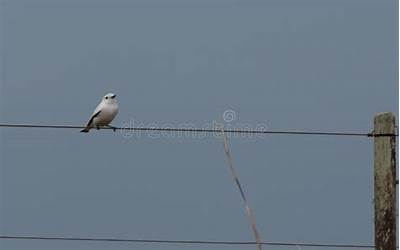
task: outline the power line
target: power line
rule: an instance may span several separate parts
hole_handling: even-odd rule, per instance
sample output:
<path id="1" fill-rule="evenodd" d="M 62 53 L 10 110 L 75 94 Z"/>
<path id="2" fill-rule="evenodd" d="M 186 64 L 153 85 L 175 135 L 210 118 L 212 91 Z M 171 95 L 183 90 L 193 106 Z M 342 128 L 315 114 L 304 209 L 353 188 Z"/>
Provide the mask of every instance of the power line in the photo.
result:
<path id="1" fill-rule="evenodd" d="M 261 135 L 270 134 L 293 135 L 309 135 L 332 136 L 347 136 L 370 137 L 379 137 L 394 136 L 398 137 L 398 134 L 380 134 L 368 133 L 346 132 L 334 132 L 312 131 L 305 131 L 283 130 L 259 130 L 237 129 L 227 129 L 223 132 L 231 134 L 256 134 Z M 112 128 L 108 127 L 101 127 L 101 129 L 111 129 L 127 131 L 148 131 L 153 132 L 157 131 L 164 132 L 186 132 L 217 133 L 221 133 L 221 129 L 214 129 L 192 128 L 173 128 L 151 127 L 116 127 Z M 0 127 L 9 128 L 41 128 L 64 129 L 83 129 L 83 126 L 65 125 L 46 125 L 24 124 L 0 124 Z"/>
<path id="2" fill-rule="evenodd" d="M 112 238 L 95 238 L 73 237 L 50 237 L 28 236 L 12 236 L 0 235 L 0 239 L 17 240 L 43 240 L 66 241 L 79 241 L 102 242 L 116 242 L 139 243 L 145 243 L 168 244 L 195 245 L 195 244 L 214 245 L 255 245 L 258 243 L 254 241 L 218 241 L 196 240 L 172 240 L 150 239 L 134 239 Z M 314 243 L 310 243 L 278 242 L 268 242 L 264 241 L 259 243 L 263 245 L 278 246 L 288 246 L 311 247 L 341 248 L 373 248 L 376 247 L 372 245 L 354 244 L 336 244 Z"/>

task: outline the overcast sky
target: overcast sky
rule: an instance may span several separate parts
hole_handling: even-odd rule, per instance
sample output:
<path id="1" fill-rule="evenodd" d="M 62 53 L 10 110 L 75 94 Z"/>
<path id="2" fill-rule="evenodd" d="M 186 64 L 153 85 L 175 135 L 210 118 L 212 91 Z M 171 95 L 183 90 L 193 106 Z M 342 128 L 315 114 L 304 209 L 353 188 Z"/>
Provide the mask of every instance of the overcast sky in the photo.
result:
<path id="1" fill-rule="evenodd" d="M 221 121 L 226 110 L 234 110 L 236 117 L 226 125 L 232 128 L 251 128 L 264 127 L 277 130 L 306 130 L 370 132 L 374 113 L 385 111 L 398 112 L 398 0 L 391 0 L 145 0 L 1 0 L 1 48 L 0 123 L 59 124 L 84 125 L 102 96 L 110 91 L 117 94 L 120 110 L 113 126 L 193 126 L 204 128 Z M 0 128 L 0 234 L 14 235 L 202 240 L 253 240 L 242 202 L 227 167 L 221 138 L 212 135 L 130 134 L 101 130 L 83 134 L 78 130 L 26 129 Z M 373 244 L 373 146 L 371 138 L 268 135 L 264 137 L 231 137 L 230 142 L 234 163 L 255 214 L 262 239 L 272 241 Z M 6 250 L 45 249 L 121 249 L 254 249 L 254 247 L 157 245 L 149 244 L 0 240 L 0 248 Z M 266 249 L 294 249 L 282 247 L 265 247 Z"/>

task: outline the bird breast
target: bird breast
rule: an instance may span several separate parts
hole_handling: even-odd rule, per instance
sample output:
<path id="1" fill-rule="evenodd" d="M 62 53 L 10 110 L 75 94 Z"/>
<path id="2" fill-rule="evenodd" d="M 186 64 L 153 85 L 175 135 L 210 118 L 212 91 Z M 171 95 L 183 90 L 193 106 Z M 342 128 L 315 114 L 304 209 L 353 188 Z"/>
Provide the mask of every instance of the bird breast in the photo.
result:
<path id="1" fill-rule="evenodd" d="M 105 126 L 107 125 L 114 119 L 118 112 L 118 105 L 107 105 L 101 108 L 101 112 L 98 117 L 95 118 L 94 123 L 98 126 Z"/>

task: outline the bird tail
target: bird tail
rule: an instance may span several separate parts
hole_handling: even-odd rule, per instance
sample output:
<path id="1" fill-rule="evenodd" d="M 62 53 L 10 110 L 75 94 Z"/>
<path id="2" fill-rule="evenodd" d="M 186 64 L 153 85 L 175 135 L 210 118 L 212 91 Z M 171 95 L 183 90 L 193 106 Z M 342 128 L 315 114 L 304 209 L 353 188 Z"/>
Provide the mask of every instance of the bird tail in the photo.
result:
<path id="1" fill-rule="evenodd" d="M 88 133 L 90 129 L 90 127 L 87 127 L 82 130 L 80 132 Z"/>

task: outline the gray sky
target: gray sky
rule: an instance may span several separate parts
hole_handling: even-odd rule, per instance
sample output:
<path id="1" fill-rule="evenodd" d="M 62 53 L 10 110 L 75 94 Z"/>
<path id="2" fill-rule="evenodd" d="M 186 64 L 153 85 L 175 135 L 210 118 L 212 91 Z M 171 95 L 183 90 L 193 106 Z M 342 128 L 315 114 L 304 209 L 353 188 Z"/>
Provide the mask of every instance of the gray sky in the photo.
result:
<path id="1" fill-rule="evenodd" d="M 83 0 L 1 0 L 1 39 L 2 59 L 0 111 L 0 123 L 66 124 L 83 125 L 103 95 L 112 91 L 119 96 L 120 112 L 113 125 L 136 125 L 181 126 L 189 123 L 201 128 L 221 119 L 226 109 L 234 110 L 237 118 L 227 125 L 234 127 L 261 125 L 276 129 L 370 132 L 374 113 L 385 111 L 398 112 L 398 0 L 266 0 L 262 1 L 204 0 L 137 1 Z M 0 148 L 0 234 L 16 235 L 221 240 L 253 240 L 242 202 L 226 165 L 221 139 L 212 136 L 172 137 L 141 134 L 130 137 L 108 131 L 81 134 L 76 130 L 17 129 L 2 128 Z M 373 244 L 373 209 L 372 140 L 365 138 L 285 136 L 268 136 L 264 138 L 230 138 L 235 165 L 255 213 L 263 240 Z M 1 249 L 242 249 L 255 248 L 216 246 L 175 246 L 136 244 L 0 240 Z M 281 247 L 269 247 L 265 249 L 294 249 Z"/>

